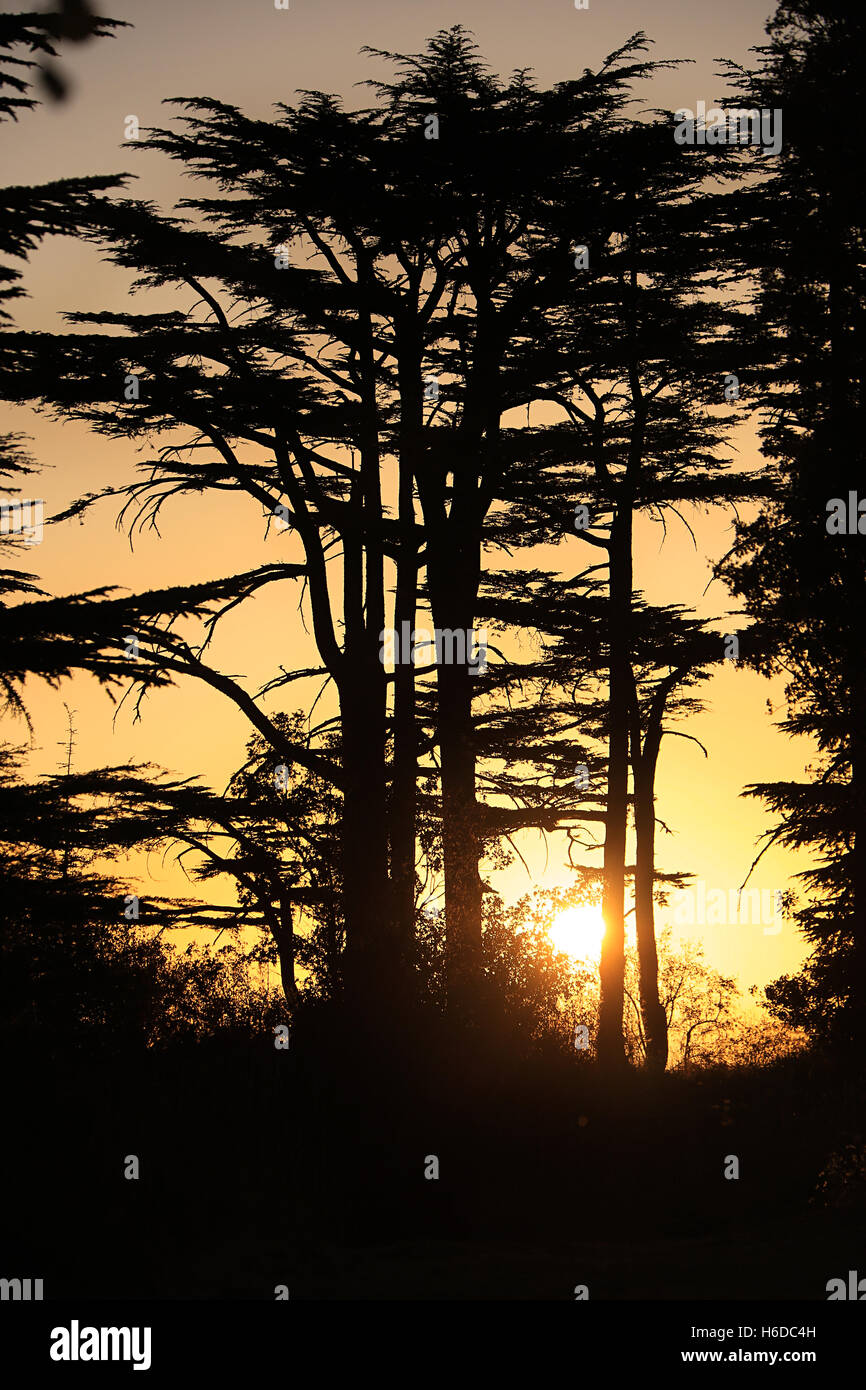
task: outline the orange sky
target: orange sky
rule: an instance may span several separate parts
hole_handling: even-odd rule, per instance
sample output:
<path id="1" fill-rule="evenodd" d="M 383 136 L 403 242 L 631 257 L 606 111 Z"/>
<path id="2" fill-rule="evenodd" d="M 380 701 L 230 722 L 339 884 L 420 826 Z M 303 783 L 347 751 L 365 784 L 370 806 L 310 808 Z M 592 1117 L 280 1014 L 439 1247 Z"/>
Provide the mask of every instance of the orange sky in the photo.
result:
<path id="1" fill-rule="evenodd" d="M 38 183 L 55 177 L 133 170 L 139 177 L 132 191 L 166 206 L 189 191 L 176 168 L 157 156 L 121 151 L 125 117 L 135 113 L 143 126 L 167 122 L 161 97 L 212 95 L 260 116 L 302 87 L 342 92 L 348 102 L 369 100 L 352 85 L 378 72 L 377 64 L 357 52 L 364 45 L 418 52 L 431 32 L 459 21 L 474 30 L 486 59 L 500 72 L 531 65 L 542 84 L 573 77 L 643 27 L 657 42 L 652 57 L 693 57 L 695 64 L 661 76 L 640 95 L 648 106 L 691 106 L 721 97 L 725 84 L 713 77 L 716 56 L 746 61 L 749 47 L 763 41 L 764 8 L 742 0 L 714 7 L 681 0 L 656 8 L 622 0 L 590 0 L 589 11 L 576 11 L 571 1 L 464 0 L 460 5 L 396 0 L 293 0 L 287 13 L 262 0 L 253 4 L 200 0 L 134 5 L 124 1 L 105 8 L 136 28 L 65 56 L 74 87 L 71 102 L 26 115 L 4 134 L 5 182 Z M 739 798 L 747 781 L 800 776 L 812 750 L 774 732 L 765 702 L 781 703 L 781 688 L 729 665 L 704 687 L 708 710 L 686 726 L 709 749 L 706 761 L 695 745 L 677 737 L 664 741 L 658 783 L 659 813 L 675 833 L 659 838 L 660 867 L 691 870 L 711 888 L 738 888 L 769 820 L 760 804 Z M 285 539 L 264 540 L 264 523 L 251 502 L 219 498 L 178 504 L 165 512 L 161 538 L 145 534 L 132 551 L 107 505 L 85 523 L 51 528 L 28 557 L 47 589 L 59 593 L 110 583 L 137 588 L 203 579 L 252 567 L 269 554 L 287 555 Z M 149 698 L 142 722 L 134 726 L 129 706 L 112 723 L 113 707 L 92 681 L 81 677 L 57 694 L 32 685 L 27 694 L 37 733 L 33 770 L 53 770 L 65 730 L 64 699 L 77 710 L 78 768 L 132 760 L 153 761 L 183 776 L 199 772 L 220 788 L 242 759 L 247 722 L 216 694 L 187 685 Z M 15 309 L 20 327 L 59 328 L 62 309 L 148 309 L 173 300 L 166 294 L 130 304 L 130 275 L 101 264 L 91 248 L 57 237 L 41 246 L 24 273 L 30 297 Z M 708 586 L 711 564 L 728 547 L 730 516 L 689 516 L 699 546 L 675 520 L 662 546 L 660 528 L 642 521 L 637 530 L 636 584 L 650 601 L 690 603 L 704 616 L 720 616 L 732 606 L 722 585 Z M 83 425 L 48 422 L 27 410 L 4 407 L 2 426 L 33 435 L 35 455 L 48 468 L 39 485 L 49 514 L 80 493 L 129 476 L 135 448 L 93 437 Z M 283 664 L 312 664 L 316 657 L 285 586 L 228 618 L 213 651 L 216 661 L 254 686 Z M 712 964 L 749 986 L 795 969 L 806 952 L 791 925 L 769 935 L 758 925 L 693 927 Z M 546 856 L 537 836 L 526 836 L 521 846 L 539 883 L 565 883 L 564 851 L 551 839 Z M 782 851 L 768 852 L 751 883 L 757 888 L 785 888 L 798 865 Z M 519 863 L 496 883 L 511 898 L 527 890 L 529 882 Z M 747 424 L 736 438 L 740 467 L 758 463 L 753 433 Z M 151 864 L 150 892 L 177 889 L 176 876 L 156 859 Z M 585 549 L 575 538 L 564 541 L 558 564 L 569 573 Z M 25 729 L 7 720 L 4 737 L 23 741 Z"/>

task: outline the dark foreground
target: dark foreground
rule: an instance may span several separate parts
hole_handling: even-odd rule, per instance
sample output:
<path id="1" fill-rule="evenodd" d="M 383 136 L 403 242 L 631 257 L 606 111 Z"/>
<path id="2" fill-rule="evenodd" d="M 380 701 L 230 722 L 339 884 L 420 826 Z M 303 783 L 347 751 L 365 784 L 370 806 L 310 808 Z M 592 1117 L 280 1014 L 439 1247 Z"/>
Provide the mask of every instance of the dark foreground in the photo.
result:
<path id="1" fill-rule="evenodd" d="M 107 1045 L 67 1053 L 56 1039 L 30 1039 L 5 1066 L 2 1274 L 43 1278 L 46 1298 L 270 1299 L 282 1285 L 294 1299 L 574 1299 L 577 1285 L 592 1299 L 827 1300 L 827 1281 L 866 1268 L 866 1160 L 863 1079 L 834 1062 L 801 1057 L 760 1070 L 630 1077 L 614 1087 L 571 1055 L 457 1036 L 441 1021 L 405 1045 L 373 1046 L 327 1013 L 319 1013 L 282 1053 L 270 1037 L 226 1039 L 116 1055 Z M 139 1179 L 123 1177 L 130 1155 L 139 1159 Z M 740 1178 L 726 1179 L 736 1157 Z"/>

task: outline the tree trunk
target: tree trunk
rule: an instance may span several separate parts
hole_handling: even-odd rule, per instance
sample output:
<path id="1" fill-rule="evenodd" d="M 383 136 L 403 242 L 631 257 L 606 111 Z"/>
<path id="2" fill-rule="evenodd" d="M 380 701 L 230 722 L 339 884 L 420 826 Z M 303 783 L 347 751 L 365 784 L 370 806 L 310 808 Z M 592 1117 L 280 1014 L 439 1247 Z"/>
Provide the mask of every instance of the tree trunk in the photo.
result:
<path id="1" fill-rule="evenodd" d="M 466 666 L 443 664 L 438 667 L 438 698 L 441 759 L 444 867 L 445 878 L 448 1004 L 459 1016 L 476 1017 L 481 1003 L 482 971 L 482 887 L 479 871 L 480 843 L 477 824 L 474 732 L 471 713 L 472 679 Z"/>
<path id="2" fill-rule="evenodd" d="M 609 597 L 608 630 L 610 684 L 609 697 L 608 762 L 602 908 L 605 927 L 600 965 L 601 987 L 597 1052 L 600 1065 L 614 1070 L 626 1066 L 623 1032 L 625 936 L 624 908 L 629 767 L 630 633 L 630 612 L 632 597 L 632 517 L 630 501 L 620 501 L 616 506 L 609 541 Z"/>
<path id="3" fill-rule="evenodd" d="M 346 943 L 343 960 L 344 983 L 349 993 L 359 1000 L 370 991 L 378 995 L 385 987 L 385 977 L 392 962 L 387 861 L 385 782 L 381 748 L 371 747 L 370 721 L 350 708 L 342 716 L 343 764 L 345 782 L 342 827 L 342 864 L 344 915 L 346 930 Z"/>
<path id="4" fill-rule="evenodd" d="M 344 789 L 342 828 L 343 899 L 346 940 L 343 962 L 343 987 L 353 1006 L 379 1018 L 377 1003 L 393 985 L 396 952 L 388 871 L 388 834 L 386 764 L 386 681 L 380 654 L 380 634 L 385 620 L 380 532 L 381 505 L 378 448 L 374 419 L 370 420 L 360 471 L 354 483 L 354 500 L 359 504 L 359 527 L 343 535 L 343 605 L 345 628 L 345 665 L 341 677 L 340 700 Z"/>
<path id="5" fill-rule="evenodd" d="M 288 899 L 280 903 L 274 933 L 282 990 L 287 1003 L 292 1010 L 298 1003 L 298 992 L 294 977 L 295 956 L 294 952 L 293 913 L 292 904 Z"/>
<path id="6" fill-rule="evenodd" d="M 344 912 L 346 924 L 346 948 L 344 954 L 344 984 L 353 1004 L 378 1021 L 382 1019 L 382 1004 L 390 996 L 400 972 L 388 862 L 387 766 L 386 762 L 387 684 L 380 651 L 385 618 L 382 525 L 381 464 L 371 312 L 359 313 L 360 340 L 359 357 L 362 380 L 360 469 L 352 489 L 359 525 L 343 535 L 343 571 L 345 638 L 345 668 L 340 691 L 344 784 L 344 807 L 342 843 Z M 369 265 L 358 263 L 359 286 L 369 286 Z"/>
<path id="7" fill-rule="evenodd" d="M 391 792 L 390 859 L 394 917 L 399 951 L 407 968 L 413 964 L 415 917 L 415 864 L 417 821 L 417 747 L 415 665 L 398 646 L 399 659 L 395 661 L 393 735 L 393 766 Z M 418 588 L 418 553 L 415 532 L 414 480 L 420 465 L 420 435 L 423 419 L 420 348 L 407 342 L 400 356 L 401 430 L 399 463 L 398 508 L 400 539 L 396 569 L 395 630 L 402 635 L 406 623 L 410 632 L 415 628 Z"/>
<path id="8" fill-rule="evenodd" d="M 482 884 L 479 872 L 481 849 L 476 800 L 476 749 L 472 710 L 474 676 L 469 671 L 469 657 L 480 581 L 483 520 L 490 502 L 490 474 L 496 474 L 500 419 L 500 403 L 497 376 L 503 349 L 485 276 L 478 284 L 468 276 L 477 302 L 474 359 L 467 375 L 461 422 L 455 438 L 418 474 L 429 556 L 427 570 L 433 620 L 439 634 L 452 633 L 452 647 L 462 645 L 462 651 L 437 650 L 437 689 L 438 733 L 441 763 L 448 1006 L 461 1016 L 477 1020 L 486 1012 L 482 958 Z M 453 480 L 450 510 L 446 513 L 446 478 L 451 471 Z"/>
<path id="9" fill-rule="evenodd" d="M 448 1007 L 463 1017 L 478 1018 L 483 985 L 482 956 L 482 887 L 478 866 L 482 847 L 477 822 L 475 737 L 472 716 L 473 679 L 469 669 L 469 649 L 480 576 L 480 519 L 477 513 L 477 473 L 472 471 L 470 453 L 463 453 L 464 469 L 456 468 L 451 515 L 445 511 L 445 464 L 439 463 L 438 479 L 432 480 L 430 466 L 419 474 L 419 488 L 427 533 L 428 560 L 427 571 L 432 616 L 437 633 L 437 734 L 440 752 L 446 928 L 446 966 Z"/>
<path id="10" fill-rule="evenodd" d="M 648 767 L 645 760 L 639 772 L 635 770 L 635 818 L 636 840 L 635 897 L 636 927 L 640 981 L 640 1002 L 645 1040 L 646 1065 L 650 1070 L 664 1071 L 668 1058 L 668 1033 L 666 1012 L 659 998 L 658 975 L 658 958 L 655 933 L 653 892 L 655 879 L 654 845 L 655 835 L 654 783 L 656 764 L 653 758 Z"/>

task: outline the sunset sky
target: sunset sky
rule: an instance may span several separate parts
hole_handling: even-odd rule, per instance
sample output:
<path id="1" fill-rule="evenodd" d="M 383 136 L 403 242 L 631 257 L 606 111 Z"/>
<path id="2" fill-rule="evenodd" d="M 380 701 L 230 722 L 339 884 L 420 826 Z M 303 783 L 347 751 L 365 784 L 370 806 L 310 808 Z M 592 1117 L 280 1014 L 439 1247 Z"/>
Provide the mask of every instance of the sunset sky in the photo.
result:
<path id="1" fill-rule="evenodd" d="M 348 104 L 366 104 L 370 93 L 352 86 L 384 71 L 362 45 L 416 53 L 435 31 L 461 22 L 475 33 L 483 56 L 498 73 L 529 66 L 544 86 L 579 75 L 641 28 L 655 41 L 652 58 L 693 58 L 693 64 L 662 74 L 638 93 L 647 108 L 709 105 L 726 90 L 714 59 L 748 60 L 748 49 L 762 42 L 765 6 L 738 0 L 719 6 L 668 0 L 663 9 L 629 0 L 590 0 L 590 9 L 577 11 L 571 0 L 464 0 L 459 5 L 422 0 L 292 0 L 289 11 L 276 10 L 272 0 L 153 0 L 147 5 L 118 0 L 105 11 L 136 26 L 116 38 L 66 50 L 62 61 L 74 85 L 70 101 L 25 115 L 4 136 L 5 182 L 34 184 L 69 176 L 130 171 L 138 176 L 129 192 L 168 208 L 192 188 L 162 156 L 122 150 L 125 118 L 136 114 L 143 128 L 172 120 L 161 98 L 206 95 L 239 105 L 250 116 L 267 117 L 272 105 L 304 88 L 340 92 Z M 813 747 L 775 732 L 766 702 L 781 706 L 782 687 L 729 664 L 703 688 L 707 711 L 683 726 L 708 748 L 707 760 L 693 742 L 671 737 L 663 745 L 658 784 L 658 813 L 674 833 L 658 837 L 659 866 L 692 872 L 710 888 L 738 888 L 755 856 L 758 837 L 772 823 L 764 806 L 738 796 L 746 782 L 801 776 Z M 114 527 L 115 509 L 106 503 L 84 523 L 52 527 L 24 561 L 55 594 L 113 583 L 135 589 L 196 581 L 253 567 L 285 549 L 247 499 L 176 503 L 163 514 L 162 537 L 146 532 L 134 545 Z M 26 693 L 36 732 L 33 772 L 53 771 L 65 729 L 64 700 L 77 710 L 77 768 L 147 760 L 183 776 L 199 773 L 219 789 L 241 762 L 249 730 L 244 718 L 216 694 L 187 685 L 151 696 L 137 725 L 128 704 L 119 713 L 89 677 L 52 692 L 31 682 Z M 167 293 L 130 298 L 130 274 L 100 263 L 96 251 L 67 238 L 46 240 L 23 271 L 30 298 L 13 307 L 20 328 L 60 329 L 62 310 L 147 310 L 192 302 Z M 674 518 L 663 544 L 661 528 L 643 520 L 638 527 L 636 583 L 650 601 L 692 604 L 703 617 L 722 617 L 733 605 L 723 585 L 709 583 L 711 566 L 731 542 L 730 514 L 689 515 L 698 545 Z M 50 515 L 84 492 L 129 479 L 136 449 L 92 435 L 84 425 L 51 422 L 24 409 L 3 408 L 3 427 L 32 435 L 34 457 L 47 469 L 37 487 Z M 215 664 L 257 686 L 281 664 L 313 665 L 315 652 L 285 587 L 230 617 L 214 647 Z M 806 950 L 790 923 L 772 935 L 758 925 L 694 926 L 712 964 L 748 986 L 796 969 Z M 521 845 L 541 887 L 568 883 L 563 844 L 527 835 Z M 763 858 L 750 887 L 783 890 L 802 863 L 775 849 Z M 175 891 L 178 874 L 154 857 L 142 891 Z M 506 897 L 515 898 L 532 886 L 520 864 L 493 880 Z M 740 467 L 758 466 L 753 426 L 746 425 L 734 437 Z M 557 563 L 570 574 L 586 548 L 575 537 L 563 541 Z M 6 720 L 4 738 L 24 742 L 25 727 Z"/>

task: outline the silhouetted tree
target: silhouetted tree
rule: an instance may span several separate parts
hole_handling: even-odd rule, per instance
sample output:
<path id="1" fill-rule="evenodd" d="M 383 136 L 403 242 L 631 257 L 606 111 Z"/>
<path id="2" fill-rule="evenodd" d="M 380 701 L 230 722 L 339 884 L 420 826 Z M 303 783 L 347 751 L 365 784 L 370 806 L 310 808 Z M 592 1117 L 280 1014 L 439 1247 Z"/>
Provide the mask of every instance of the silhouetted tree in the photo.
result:
<path id="1" fill-rule="evenodd" d="M 304 577 L 323 670 L 336 687 L 341 720 L 340 765 L 278 738 L 257 701 L 174 639 L 162 640 L 144 607 L 150 645 L 138 672 L 184 673 L 206 681 L 236 703 L 282 756 L 329 778 L 342 794 L 346 953 L 362 990 L 405 955 L 414 845 L 415 732 L 411 673 L 395 672 L 392 804 L 388 807 L 386 674 L 379 651 L 384 622 L 386 560 L 396 568 L 395 624 L 413 609 L 418 566 L 426 565 L 434 622 L 443 633 L 471 630 L 484 516 L 499 486 L 501 413 L 534 391 L 525 353 L 521 379 L 504 380 L 508 346 L 546 305 L 573 295 L 571 206 L 579 195 L 594 226 L 609 195 L 600 180 L 629 82 L 653 67 L 631 59 L 643 42 L 628 44 L 593 74 L 548 93 L 536 93 L 523 75 L 501 85 L 486 75 L 462 29 L 433 39 L 421 62 L 430 82 L 420 86 L 414 59 L 396 85 L 379 84 L 380 107 L 347 115 L 333 98 L 313 94 L 271 123 L 253 122 L 219 102 L 191 102 L 184 132 L 158 131 L 135 147 L 163 149 L 198 175 L 217 180 L 232 196 L 190 200 L 211 231 L 159 216 L 143 203 L 94 201 L 83 225 L 147 283 L 191 289 L 206 313 L 73 315 L 75 323 L 121 331 L 81 333 L 59 340 L 51 334 L 8 337 L 6 382 L 16 399 L 42 399 L 117 438 L 187 429 L 187 436 L 147 466 L 147 480 L 127 490 L 152 520 L 168 497 L 213 487 L 243 493 L 291 527 L 304 549 L 303 565 L 269 565 L 237 582 L 237 602 L 267 583 Z M 439 663 L 437 728 L 441 753 L 446 894 L 455 980 L 477 977 L 480 888 L 469 665 L 459 658 Z M 382 468 L 389 455 L 398 460 L 398 517 L 385 512 Z M 442 379 L 443 409 L 419 416 L 428 375 Z M 133 408 L 122 408 L 124 357 L 143 387 Z M 517 170 L 522 162 L 537 170 L 531 190 Z M 311 269 L 300 258 L 312 251 L 322 268 Z M 228 304 L 250 306 L 229 320 Z"/>
<path id="2" fill-rule="evenodd" d="M 581 572 L 581 579 L 605 575 L 604 637 L 608 683 L 604 872 L 604 936 L 599 1056 L 614 1066 L 624 1061 L 622 1034 L 626 857 L 631 755 L 644 770 L 642 746 L 634 737 L 634 665 L 638 629 L 634 618 L 633 533 L 636 514 L 646 512 L 662 525 L 684 505 L 709 507 L 767 494 L 767 481 L 729 468 L 720 448 L 735 419 L 712 409 L 724 404 L 725 375 L 731 364 L 731 333 L 743 316 L 731 292 L 742 269 L 727 254 L 727 203 L 702 188 L 707 173 L 736 173 L 735 155 L 723 148 L 720 163 L 708 167 L 705 148 L 680 147 L 672 138 L 672 122 L 659 121 L 625 129 L 618 149 L 616 214 L 582 272 L 586 303 L 577 298 L 577 312 L 557 308 L 552 328 L 531 345 L 535 370 L 546 371 L 546 384 L 535 397 L 557 406 L 564 423 L 529 427 L 516 438 L 508 492 L 521 520 L 508 531 L 512 544 L 533 544 L 575 533 L 599 561 Z M 642 840 L 648 844 L 649 820 L 642 814 Z M 647 941 L 647 965 L 651 975 L 651 952 Z"/>
<path id="3" fill-rule="evenodd" d="M 764 179 L 738 194 L 740 218 L 750 231 L 742 242 L 743 260 L 758 278 L 752 331 L 742 338 L 761 426 L 762 448 L 778 477 L 778 501 L 738 528 L 736 546 L 721 570 L 754 622 L 751 660 L 760 670 L 785 676 L 787 713 L 779 726 L 786 732 L 815 739 L 818 757 L 806 780 L 751 784 L 746 794 L 763 798 L 779 818 L 765 840 L 808 851 L 815 862 L 800 876 L 810 895 L 795 916 L 815 951 L 799 982 L 778 981 L 772 997 L 817 1032 L 862 1048 L 866 1029 L 866 683 L 860 610 L 866 575 L 856 491 L 863 481 L 863 392 L 864 196 L 838 132 L 856 127 L 863 100 L 863 75 L 856 56 L 864 40 L 863 14 L 828 0 L 780 4 L 754 72 L 730 68 L 738 93 L 756 105 L 784 110 L 784 144 Z M 853 496 L 854 534 L 837 517 Z M 820 115 L 830 91 L 833 119 Z"/>

